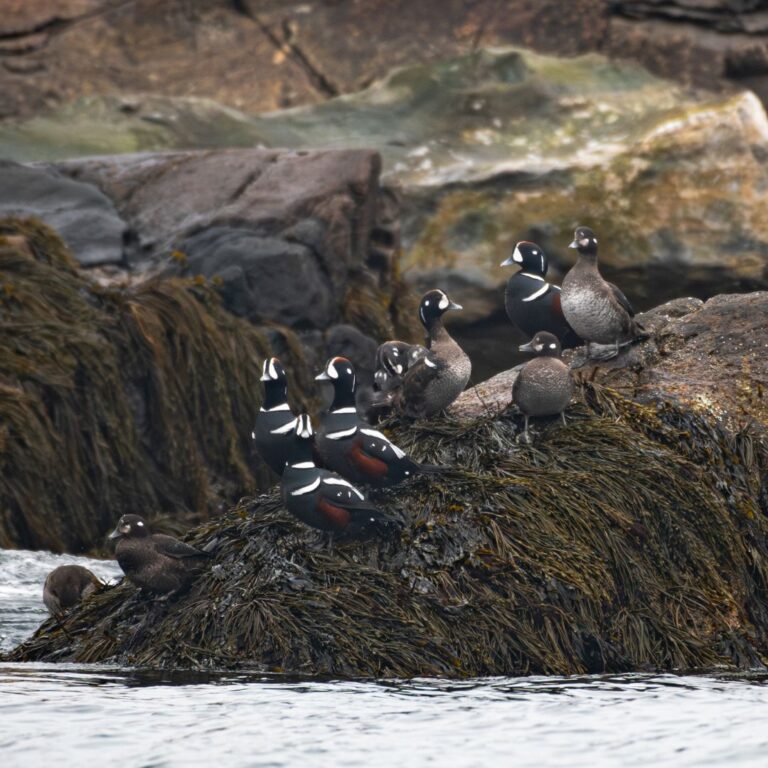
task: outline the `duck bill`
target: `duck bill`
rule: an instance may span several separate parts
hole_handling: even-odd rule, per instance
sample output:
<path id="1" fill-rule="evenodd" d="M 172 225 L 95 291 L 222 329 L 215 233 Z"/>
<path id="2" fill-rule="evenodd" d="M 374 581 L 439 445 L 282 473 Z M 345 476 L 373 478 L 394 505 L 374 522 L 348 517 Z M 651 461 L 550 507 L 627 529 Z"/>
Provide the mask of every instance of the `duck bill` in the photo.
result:
<path id="1" fill-rule="evenodd" d="M 316 382 L 317 381 L 329 381 L 333 380 L 331 378 L 326 371 L 323 371 L 315 377 Z"/>
<path id="2" fill-rule="evenodd" d="M 532 341 L 528 341 L 530 342 L 523 344 L 518 347 L 519 351 L 524 352 L 533 352 L 534 350 L 533 351 Z"/>
<path id="3" fill-rule="evenodd" d="M 119 529 L 120 528 L 115 528 L 108 536 L 108 540 L 113 540 L 121 538 L 122 534 Z"/>
<path id="4" fill-rule="evenodd" d="M 452 301 L 451 301 L 447 309 L 450 310 L 462 310 L 463 306 Z"/>
<path id="5" fill-rule="evenodd" d="M 579 245 L 576 239 L 574 239 L 569 245 L 568 247 L 572 249 L 578 249 Z"/>
<path id="6" fill-rule="evenodd" d="M 501 262 L 500 266 L 502 266 L 502 267 L 515 265 L 518 263 L 514 260 L 514 256 L 510 256 L 502 262 Z"/>

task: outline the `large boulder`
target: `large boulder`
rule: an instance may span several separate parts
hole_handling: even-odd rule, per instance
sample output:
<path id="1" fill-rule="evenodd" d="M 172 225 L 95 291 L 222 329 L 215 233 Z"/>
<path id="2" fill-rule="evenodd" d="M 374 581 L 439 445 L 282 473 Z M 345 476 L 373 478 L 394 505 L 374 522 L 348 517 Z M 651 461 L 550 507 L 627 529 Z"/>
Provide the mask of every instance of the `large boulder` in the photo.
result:
<path id="1" fill-rule="evenodd" d="M 95 266 L 121 263 L 124 257 L 123 242 L 128 226 L 120 217 L 111 201 L 101 191 L 91 184 L 75 181 L 51 168 L 45 169 L 35 168 L 0 159 L 0 217 L 35 216 L 57 230 L 83 266 Z"/>
<path id="2" fill-rule="evenodd" d="M 703 306 L 682 301 L 645 317 L 655 337 L 629 354 L 627 366 L 585 371 L 566 427 L 555 418 L 537 426 L 534 447 L 519 446 L 520 420 L 510 409 L 492 416 L 480 405 L 487 394 L 475 398 L 475 411 L 407 427 L 391 425 L 399 443 L 418 457 L 447 467 L 442 474 L 425 476 L 399 488 L 372 494 L 377 504 L 402 521 L 400 533 L 369 542 L 339 541 L 330 549 L 324 536 L 299 524 L 283 510 L 278 492 L 243 501 L 226 515 L 193 531 L 187 540 L 212 548 L 213 561 L 185 594 L 159 603 L 125 582 L 92 595 L 62 621 L 50 619 L 8 659 L 102 662 L 171 668 L 248 667 L 266 671 L 382 677 L 510 675 L 758 667 L 768 662 L 768 520 L 766 416 L 759 392 L 768 372 L 764 350 L 767 294 L 717 297 Z M 643 376 L 655 390 L 620 385 Z M 720 355 L 715 372 L 702 370 L 702 362 Z"/>
<path id="3" fill-rule="evenodd" d="M 491 49 L 435 64 L 413 66 L 395 71 L 362 92 L 309 107 L 254 117 L 228 110 L 225 120 L 212 111 L 198 124 L 189 116 L 197 107 L 187 100 L 151 104 L 128 116 L 113 107 L 113 123 L 140 136 L 140 123 L 152 113 L 163 117 L 152 124 L 168 147 L 189 143 L 189 125 L 198 125 L 192 141 L 205 141 L 204 125 L 225 126 L 220 137 L 214 129 L 208 140 L 294 147 L 298 155 L 272 150 L 203 153 L 195 158 L 178 153 L 56 163 L 57 169 L 100 187 L 137 231 L 142 246 L 151 251 L 170 247 L 178 233 L 244 221 L 266 236 L 284 236 L 283 226 L 298 221 L 290 236 L 304 244 L 317 241 L 317 219 L 327 222 L 330 216 L 315 209 L 315 191 L 343 201 L 331 220 L 354 221 L 362 215 L 361 233 L 389 253 L 397 243 L 394 227 L 370 227 L 371 198 L 344 192 L 348 179 L 363 191 L 372 187 L 372 161 L 354 153 L 332 159 L 322 153 L 300 156 L 301 147 L 378 148 L 383 156 L 383 184 L 402 191 L 403 273 L 418 290 L 441 285 L 466 297 L 459 322 L 471 323 L 503 313 L 502 286 L 510 271 L 498 267 L 518 237 L 537 239 L 551 255 L 555 280 L 571 265 L 573 254 L 565 248 L 577 223 L 593 224 L 601 240 L 601 264 L 642 309 L 684 292 L 707 296 L 716 290 L 764 288 L 768 238 L 762 214 L 762 190 L 768 180 L 765 159 L 768 142 L 768 122 L 760 102 L 749 92 L 719 95 L 682 88 L 629 64 L 613 64 L 595 55 L 560 60 L 515 49 Z M 342 225 L 328 250 L 324 269 L 333 279 L 335 265 L 347 263 L 348 224 Z M 387 193 L 379 193 L 378 211 Z"/>

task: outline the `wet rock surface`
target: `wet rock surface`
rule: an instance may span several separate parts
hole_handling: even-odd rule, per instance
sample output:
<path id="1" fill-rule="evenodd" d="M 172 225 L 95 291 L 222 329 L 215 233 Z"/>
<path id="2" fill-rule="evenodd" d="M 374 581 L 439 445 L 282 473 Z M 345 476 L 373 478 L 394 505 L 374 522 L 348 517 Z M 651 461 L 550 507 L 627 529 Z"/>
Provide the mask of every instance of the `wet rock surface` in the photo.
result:
<path id="1" fill-rule="evenodd" d="M 583 348 L 566 351 L 563 358 L 572 366 L 576 380 L 613 390 L 640 404 L 675 408 L 698 415 L 733 433 L 748 429 L 764 434 L 768 431 L 768 412 L 766 396 L 768 385 L 768 292 L 756 292 L 749 294 L 718 295 L 705 302 L 694 298 L 683 298 L 671 301 L 638 316 L 639 321 L 650 335 L 649 339 L 623 349 L 617 358 L 596 364 L 587 362 Z M 508 370 L 463 393 L 450 410 L 455 416 L 465 418 L 499 415 L 509 406 L 516 371 Z"/>
<path id="2" fill-rule="evenodd" d="M 374 495 L 377 504 L 402 521 L 400 533 L 376 542 L 337 541 L 331 551 L 321 535 L 300 525 L 283 511 L 277 491 L 245 501 L 219 519 L 200 527 L 187 538 L 198 547 L 215 540 L 214 562 L 185 595 L 158 604 L 125 583 L 92 596 L 61 623 L 48 621 L 8 659 L 124 663 L 172 668 L 253 667 L 267 671 L 404 677 L 437 674 L 452 677 L 481 675 L 760 667 L 768 660 L 768 531 L 765 483 L 768 461 L 761 387 L 764 371 L 766 293 L 672 302 L 642 317 L 654 339 L 632 349 L 612 365 L 580 369 L 578 395 L 565 428 L 555 420 L 537 422 L 533 447 L 519 445 L 520 419 L 505 405 L 491 415 L 486 408 L 458 408 L 450 418 L 409 425 L 388 424 L 399 444 L 418 458 L 445 466 L 447 471 Z M 498 397 L 486 388 L 483 399 Z"/>

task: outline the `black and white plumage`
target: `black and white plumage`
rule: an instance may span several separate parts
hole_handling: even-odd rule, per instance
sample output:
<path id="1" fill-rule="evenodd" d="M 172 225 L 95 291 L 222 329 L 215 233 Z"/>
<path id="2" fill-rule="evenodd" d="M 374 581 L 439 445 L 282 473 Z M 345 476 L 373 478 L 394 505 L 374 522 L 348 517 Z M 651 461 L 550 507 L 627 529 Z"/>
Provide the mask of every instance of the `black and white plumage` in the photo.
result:
<path id="1" fill-rule="evenodd" d="M 573 241 L 569 247 L 577 249 L 579 256 L 576 263 L 564 278 L 561 296 L 562 308 L 566 319 L 574 330 L 587 344 L 589 356 L 592 344 L 612 345 L 614 356 L 618 354 L 620 346 L 644 337 L 644 330 L 634 319 L 634 309 L 626 297 L 617 286 L 604 280 L 598 269 L 598 241 L 591 229 L 584 227 L 577 227 Z"/>
<path id="2" fill-rule="evenodd" d="M 540 332 L 528 343 L 520 346 L 520 351 L 532 352 L 537 356 L 522 367 L 513 384 L 512 391 L 513 402 L 518 406 L 524 415 L 525 425 L 523 439 L 527 442 L 531 442 L 528 429 L 530 417 L 552 416 L 560 414 L 565 425 L 565 409 L 569 403 L 573 393 L 573 385 L 570 369 L 560 358 L 561 348 L 558 338 L 549 332 Z"/>
<path id="3" fill-rule="evenodd" d="M 264 384 L 264 400 L 257 417 L 252 436 L 259 454 L 268 466 L 280 476 L 283 472 L 293 441 L 293 433 L 296 422 L 296 416 L 291 410 L 287 400 L 287 381 L 285 372 L 280 362 L 275 356 L 264 361 L 261 380 Z"/>
<path id="4" fill-rule="evenodd" d="M 317 376 L 317 380 L 330 381 L 334 388 L 334 399 L 329 409 L 322 415 L 320 427 L 315 438 L 315 446 L 324 466 L 338 473 L 352 482 L 369 484 L 380 487 L 395 485 L 420 473 L 439 471 L 439 468 L 420 464 L 412 459 L 384 435 L 359 418 L 355 406 L 355 394 L 356 378 L 353 364 L 345 357 L 335 357 L 330 359 L 322 373 Z"/>
<path id="5" fill-rule="evenodd" d="M 334 472 L 319 468 L 315 465 L 313 457 L 313 432 L 310 417 L 302 413 L 297 420 L 293 452 L 282 476 L 281 484 L 283 501 L 288 511 L 305 524 L 316 529 L 359 536 L 379 531 L 393 525 L 395 521 L 368 501 L 363 493 L 351 483 Z"/>
<path id="6" fill-rule="evenodd" d="M 110 534 L 109 538 L 116 541 L 115 554 L 119 565 L 129 580 L 138 587 L 157 593 L 169 593 L 180 589 L 188 583 L 209 554 L 168 535 L 160 534 L 151 534 L 147 522 L 137 515 L 129 514 L 121 517 L 114 531 Z"/>
<path id="7" fill-rule="evenodd" d="M 374 377 L 374 387 L 377 392 L 389 392 L 400 387 L 407 370 L 426 355 L 428 351 L 425 346 L 394 340 L 390 340 L 380 345 L 377 350 Z"/>
<path id="8" fill-rule="evenodd" d="M 557 336 L 564 348 L 579 346 L 581 341 L 568 324 L 563 314 L 561 304 L 561 288 L 546 281 L 548 261 L 544 251 L 538 244 L 527 241 L 521 241 L 516 244 L 514 252 L 501 266 L 518 265 L 521 269 L 509 278 L 505 291 L 505 307 L 510 321 L 530 339 L 539 331 L 549 332 Z"/>
<path id="9" fill-rule="evenodd" d="M 98 588 L 102 583 L 91 571 L 82 566 L 73 564 L 59 566 L 49 573 L 45 580 L 43 592 L 43 600 L 46 607 L 51 614 L 56 616 L 71 608 Z"/>

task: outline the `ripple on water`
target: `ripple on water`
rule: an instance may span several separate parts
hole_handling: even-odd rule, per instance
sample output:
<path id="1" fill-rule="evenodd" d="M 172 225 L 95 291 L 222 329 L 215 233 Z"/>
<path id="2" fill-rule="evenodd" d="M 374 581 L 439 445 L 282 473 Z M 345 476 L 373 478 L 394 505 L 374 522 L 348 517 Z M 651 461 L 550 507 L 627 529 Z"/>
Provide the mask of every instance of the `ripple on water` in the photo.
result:
<path id="1" fill-rule="evenodd" d="M 95 762 L 131 766 L 208 766 L 215 760 L 225 766 L 444 766 L 462 768 L 495 765 L 538 768 L 546 766 L 675 766 L 763 767 L 768 759 L 768 686 L 762 681 L 652 675 L 504 678 L 477 680 L 348 681 L 300 680 L 239 673 L 207 674 L 175 673 L 64 664 L 0 664 L 0 752 L 3 768 L 33 768 L 53 760 L 58 768 Z M 0 631 L 9 645 L 29 634 L 46 615 L 41 602 L 42 581 L 49 570 L 62 562 L 81 562 L 105 579 L 118 573 L 115 564 L 39 553 L 0 551 Z"/>

